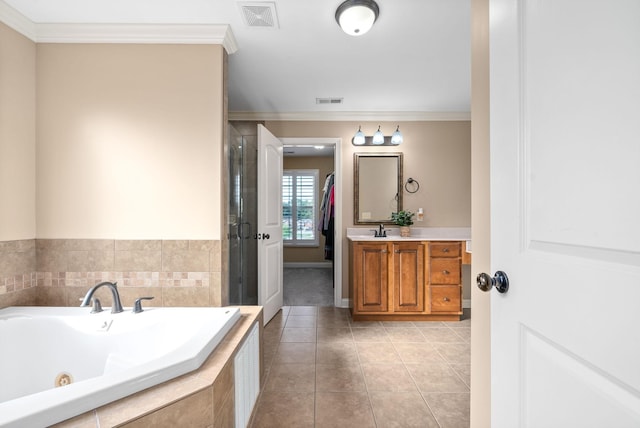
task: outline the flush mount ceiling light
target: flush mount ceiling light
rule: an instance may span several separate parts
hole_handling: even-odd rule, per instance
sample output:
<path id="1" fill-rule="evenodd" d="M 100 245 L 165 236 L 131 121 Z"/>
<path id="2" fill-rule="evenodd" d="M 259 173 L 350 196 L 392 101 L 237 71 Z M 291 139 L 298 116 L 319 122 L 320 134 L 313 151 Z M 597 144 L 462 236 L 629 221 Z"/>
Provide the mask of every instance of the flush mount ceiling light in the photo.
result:
<path id="1" fill-rule="evenodd" d="M 335 17 L 342 30 L 349 35 L 355 36 L 359 36 L 364 34 L 370 30 L 377 19 L 379 14 L 379 8 L 376 2 L 372 0 L 347 0 L 340 5 L 336 11 Z"/>

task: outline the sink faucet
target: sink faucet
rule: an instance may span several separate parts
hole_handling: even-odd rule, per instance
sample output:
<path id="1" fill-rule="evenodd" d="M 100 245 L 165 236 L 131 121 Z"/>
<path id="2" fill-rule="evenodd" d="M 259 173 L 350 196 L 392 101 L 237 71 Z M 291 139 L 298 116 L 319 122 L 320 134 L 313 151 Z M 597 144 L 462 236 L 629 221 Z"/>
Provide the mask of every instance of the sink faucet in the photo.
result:
<path id="1" fill-rule="evenodd" d="M 85 307 L 89 306 L 93 295 L 96 291 L 98 289 L 103 286 L 107 286 L 110 290 L 112 294 L 113 303 L 111 312 L 116 313 L 123 312 L 123 308 L 121 304 L 120 297 L 117 288 L 116 282 L 112 283 L 107 281 L 97 284 L 88 291 L 79 307 Z"/>
<path id="2" fill-rule="evenodd" d="M 374 237 L 386 237 L 386 231 L 383 224 L 380 224 L 378 230 L 374 230 Z"/>

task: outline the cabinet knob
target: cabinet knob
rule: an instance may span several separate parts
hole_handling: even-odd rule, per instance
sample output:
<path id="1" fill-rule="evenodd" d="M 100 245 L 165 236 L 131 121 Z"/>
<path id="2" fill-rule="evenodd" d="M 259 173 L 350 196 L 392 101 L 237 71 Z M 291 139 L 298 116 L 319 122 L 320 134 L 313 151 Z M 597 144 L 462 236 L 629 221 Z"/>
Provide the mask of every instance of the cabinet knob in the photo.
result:
<path id="1" fill-rule="evenodd" d="M 444 253 L 448 253 L 449 252 L 449 248 L 446 247 L 442 249 L 443 254 Z"/>
<path id="2" fill-rule="evenodd" d="M 450 298 L 446 297 L 445 298 L 444 296 L 443 301 L 448 302 L 450 301 Z"/>
<path id="3" fill-rule="evenodd" d="M 444 275 L 448 275 L 451 273 L 447 270 L 443 270 L 442 272 Z"/>

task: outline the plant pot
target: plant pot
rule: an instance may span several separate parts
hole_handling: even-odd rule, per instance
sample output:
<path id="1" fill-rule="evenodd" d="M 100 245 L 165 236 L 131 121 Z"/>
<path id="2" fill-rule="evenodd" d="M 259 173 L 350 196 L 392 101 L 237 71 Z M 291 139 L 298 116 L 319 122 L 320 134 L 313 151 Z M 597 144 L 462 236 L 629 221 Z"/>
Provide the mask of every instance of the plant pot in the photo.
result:
<path id="1" fill-rule="evenodd" d="M 400 236 L 403 237 L 409 237 L 410 235 L 410 227 L 408 226 L 400 226 Z"/>

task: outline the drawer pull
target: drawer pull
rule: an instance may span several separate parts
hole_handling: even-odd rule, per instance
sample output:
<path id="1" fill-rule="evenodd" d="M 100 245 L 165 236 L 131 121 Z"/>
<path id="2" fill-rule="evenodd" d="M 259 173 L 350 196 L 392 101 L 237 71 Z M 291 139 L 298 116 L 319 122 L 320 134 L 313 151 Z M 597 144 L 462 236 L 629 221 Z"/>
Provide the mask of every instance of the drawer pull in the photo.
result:
<path id="1" fill-rule="evenodd" d="M 448 253 L 449 252 L 449 248 L 446 247 L 442 249 L 443 254 L 444 253 Z"/>
<path id="2" fill-rule="evenodd" d="M 445 297 L 444 296 L 443 301 L 448 302 L 451 300 L 447 297 Z"/>
<path id="3" fill-rule="evenodd" d="M 442 272 L 444 275 L 448 275 L 451 273 L 447 270 L 443 270 Z"/>

